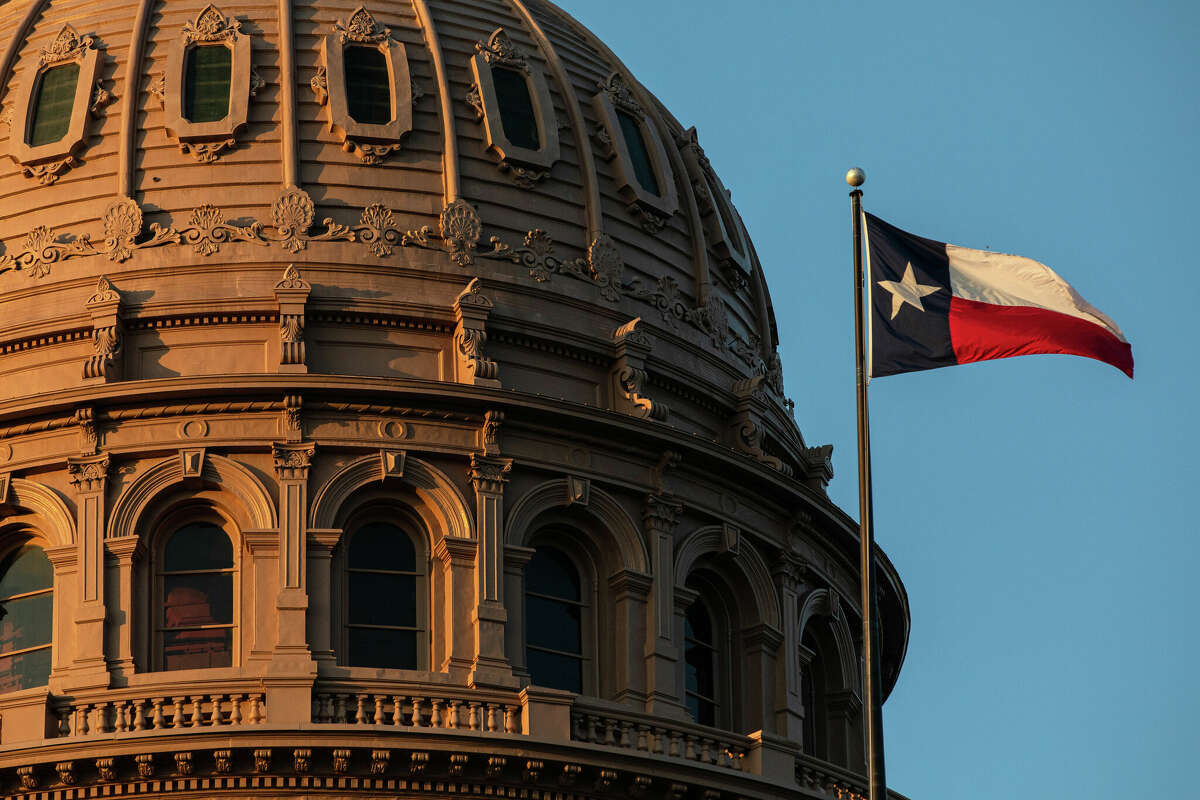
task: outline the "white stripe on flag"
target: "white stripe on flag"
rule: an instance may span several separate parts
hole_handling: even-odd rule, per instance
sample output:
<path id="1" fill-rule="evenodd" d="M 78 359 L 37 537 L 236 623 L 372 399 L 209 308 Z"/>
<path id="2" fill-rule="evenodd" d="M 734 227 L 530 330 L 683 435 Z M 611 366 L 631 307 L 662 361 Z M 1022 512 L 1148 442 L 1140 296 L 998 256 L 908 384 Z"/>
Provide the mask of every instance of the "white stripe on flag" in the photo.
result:
<path id="1" fill-rule="evenodd" d="M 1123 333 L 1112 320 L 1089 303 L 1069 284 L 1044 264 L 1025 257 L 977 250 L 946 244 L 952 294 L 963 299 L 1003 306 L 1028 306 L 1059 312 L 1102 326 L 1124 342 Z"/>

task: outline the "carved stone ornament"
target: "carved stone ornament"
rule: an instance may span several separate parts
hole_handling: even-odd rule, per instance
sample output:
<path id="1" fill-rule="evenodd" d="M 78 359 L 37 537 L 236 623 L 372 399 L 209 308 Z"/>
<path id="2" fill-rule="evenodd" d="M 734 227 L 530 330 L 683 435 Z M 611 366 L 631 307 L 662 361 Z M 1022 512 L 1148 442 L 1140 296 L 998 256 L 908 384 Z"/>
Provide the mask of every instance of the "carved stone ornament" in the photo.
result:
<path id="1" fill-rule="evenodd" d="M 486 456 L 497 456 L 501 453 L 500 436 L 504 415 L 503 411 L 486 411 L 481 433 L 483 449 Z"/>
<path id="2" fill-rule="evenodd" d="M 390 759 L 390 750 L 382 749 L 377 749 L 371 751 L 371 758 L 370 771 L 372 775 L 381 775 L 385 773 Z"/>
<path id="3" fill-rule="evenodd" d="M 637 101 L 632 91 L 621 73 L 615 71 L 610 74 L 606 80 L 597 84 L 600 91 L 606 95 L 615 106 L 636 116 L 640 116 L 644 114 L 643 108 Z"/>
<path id="4" fill-rule="evenodd" d="M 469 266 L 472 262 L 474 252 L 481 234 L 481 222 L 475 209 L 463 199 L 457 199 L 446 206 L 440 217 L 440 234 L 452 260 L 461 267 Z"/>
<path id="5" fill-rule="evenodd" d="M 86 303 L 86 307 L 92 312 L 93 332 L 93 354 L 83 362 L 83 379 L 93 381 L 119 380 L 119 361 L 122 345 L 122 323 L 120 315 L 120 295 L 105 276 L 100 276 L 96 289 Z"/>
<path id="6" fill-rule="evenodd" d="M 271 769 L 272 752 L 270 748 L 255 749 L 253 755 L 255 772 L 261 774 L 269 773 Z"/>
<path id="7" fill-rule="evenodd" d="M 105 782 L 110 782 L 116 780 L 116 774 L 113 757 L 104 757 L 95 759 L 95 766 L 99 780 Z"/>
<path id="8" fill-rule="evenodd" d="M 588 250 L 588 267 L 597 284 L 601 287 L 601 297 L 610 302 L 615 302 L 620 299 L 623 280 L 624 260 L 614 240 L 606 234 L 600 233 L 591 243 Z"/>
<path id="9" fill-rule="evenodd" d="M 486 42 L 478 41 L 470 63 L 474 80 L 466 99 L 474 109 L 476 118 L 482 124 L 486 147 L 498 160 L 498 169 L 523 188 L 531 188 L 547 176 L 560 155 L 557 118 L 544 74 L 503 28 L 497 28 Z M 524 76 L 537 126 L 537 146 L 532 148 L 514 143 L 509 137 L 504 127 L 493 72 L 497 67 L 514 70 Z"/>
<path id="10" fill-rule="evenodd" d="M 251 37 L 242 31 L 242 22 L 234 17 L 226 17 L 218 7 L 210 4 L 204 7 L 194 19 L 185 23 L 178 37 L 171 40 L 167 55 L 167 66 L 163 78 L 162 96 L 164 112 L 164 127 L 168 136 L 176 140 L 182 152 L 190 154 L 201 163 L 214 163 L 224 151 L 237 145 L 238 134 L 248 122 L 248 103 L 263 84 L 251 65 Z M 193 122 L 183 116 L 183 88 L 184 72 L 188 51 L 198 45 L 223 46 L 231 51 L 231 64 L 228 114 L 222 119 L 210 122 Z"/>
<path id="11" fill-rule="evenodd" d="M 228 749 L 213 750 L 214 771 L 220 774 L 227 774 L 231 772 L 233 764 L 232 751 Z"/>
<path id="12" fill-rule="evenodd" d="M 99 435 L 93 412 L 90 407 L 80 407 L 75 410 L 74 420 L 79 429 L 80 453 L 82 457 L 97 454 L 99 442 Z"/>
<path id="13" fill-rule="evenodd" d="M 305 748 L 297 748 L 293 750 L 293 762 L 294 770 L 298 773 L 306 773 L 310 771 L 311 767 L 311 749 Z"/>
<path id="14" fill-rule="evenodd" d="M 139 777 L 144 778 L 149 778 L 153 777 L 154 771 L 153 753 L 140 753 L 135 755 L 134 759 Z"/>
<path id="15" fill-rule="evenodd" d="M 185 23 L 182 30 L 182 38 L 185 44 L 191 44 L 202 42 L 235 41 L 241 29 L 241 22 L 235 18 L 226 18 L 216 6 L 209 4 L 203 8 L 194 20 Z"/>
<path id="16" fill-rule="evenodd" d="M 176 773 L 181 776 L 187 776 L 193 773 L 192 752 L 178 752 L 174 754 L 174 759 L 176 767 Z"/>
<path id="17" fill-rule="evenodd" d="M 63 761 L 55 764 L 55 770 L 57 774 L 59 786 L 73 786 L 76 782 L 76 777 L 74 769 L 74 761 Z"/>
<path id="18" fill-rule="evenodd" d="M 328 117 L 329 130 L 338 137 L 344 151 L 353 153 L 368 165 L 379 165 L 392 153 L 401 149 L 403 139 L 412 129 L 412 106 L 416 99 L 404 44 L 391 38 L 391 29 L 379 24 L 363 6 L 358 6 L 346 20 L 334 22 L 333 31 L 322 37 L 317 72 L 309 82 L 319 104 L 325 107 Z M 376 47 L 385 58 L 393 103 L 391 120 L 384 123 L 361 123 L 350 114 L 346 92 L 344 53 L 348 45 Z"/>
<path id="19" fill-rule="evenodd" d="M 389 38 L 391 33 L 390 29 L 379 24 L 369 12 L 361 4 L 351 14 L 345 22 L 340 21 L 334 22 L 334 28 L 338 35 L 342 44 L 349 42 L 360 43 L 376 43 Z"/>
<path id="20" fill-rule="evenodd" d="M 276 470 L 282 480 L 295 480 L 302 479 L 307 472 L 311 463 L 311 459 L 315 451 L 315 443 L 296 445 L 277 443 L 272 444 L 272 454 Z"/>
<path id="21" fill-rule="evenodd" d="M 110 458 L 107 453 L 99 457 L 73 458 L 68 458 L 68 471 L 71 482 L 81 494 L 89 494 L 103 491 L 107 479 L 110 463 Z"/>
<path id="22" fill-rule="evenodd" d="M 335 774 L 343 774 L 347 772 L 350 765 L 352 753 L 350 749 L 341 748 L 333 750 L 331 755 L 332 761 L 332 767 Z"/>
<path id="23" fill-rule="evenodd" d="M 704 226 L 705 237 L 716 256 L 722 271 L 736 291 L 743 290 L 754 270 L 750 251 L 746 244 L 748 238 L 743 224 L 732 204 L 731 196 L 710 163 L 698 141 L 697 131 L 693 126 L 677 137 L 677 141 Z"/>
<path id="24" fill-rule="evenodd" d="M 35 767 L 31 765 L 17 767 L 18 784 L 23 791 L 31 791 L 38 788 L 39 780 L 35 771 Z"/>
<path id="25" fill-rule="evenodd" d="M 25 176 L 37 180 L 44 185 L 52 184 L 71 167 L 78 164 L 78 157 L 87 144 L 87 124 L 90 117 L 96 116 L 113 96 L 100 85 L 100 51 L 93 35 L 80 36 L 71 25 L 65 24 L 51 44 L 40 51 L 36 69 L 26 70 L 21 83 L 17 88 L 10 127 L 9 155 L 18 165 Z M 79 66 L 67 132 L 56 141 L 36 146 L 27 141 L 36 92 L 42 75 L 48 70 L 71 62 Z"/>
<path id="26" fill-rule="evenodd" d="M 486 320 L 494 304 L 481 293 L 481 282 L 475 277 L 455 300 L 456 326 L 454 331 L 456 380 L 463 383 L 499 388 L 498 364 L 484 355 L 484 346 L 487 341 Z"/>

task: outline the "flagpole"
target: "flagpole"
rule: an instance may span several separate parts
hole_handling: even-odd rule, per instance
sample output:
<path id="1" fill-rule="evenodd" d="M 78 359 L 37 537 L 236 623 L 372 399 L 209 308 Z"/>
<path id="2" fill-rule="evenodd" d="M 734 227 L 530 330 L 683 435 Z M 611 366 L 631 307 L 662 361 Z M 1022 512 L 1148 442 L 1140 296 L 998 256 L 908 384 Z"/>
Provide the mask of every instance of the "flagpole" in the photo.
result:
<path id="1" fill-rule="evenodd" d="M 864 323 L 864 286 L 861 187 L 865 180 L 865 174 L 860 168 L 853 168 L 846 173 L 846 181 L 853 188 L 851 192 L 853 234 L 856 383 L 860 522 L 860 575 L 864 654 L 864 677 L 863 684 L 869 794 L 869 800 L 886 800 L 886 781 L 881 710 L 882 696 L 879 644 L 880 638 L 876 597 L 876 572 L 873 554 L 874 548 L 868 393 Z"/>

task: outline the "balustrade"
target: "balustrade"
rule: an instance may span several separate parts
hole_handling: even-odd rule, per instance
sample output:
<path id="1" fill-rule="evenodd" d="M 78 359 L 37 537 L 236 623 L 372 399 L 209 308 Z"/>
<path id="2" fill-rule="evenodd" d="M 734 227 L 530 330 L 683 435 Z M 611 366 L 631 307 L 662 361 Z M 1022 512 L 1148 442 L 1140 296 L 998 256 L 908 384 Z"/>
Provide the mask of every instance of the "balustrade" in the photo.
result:
<path id="1" fill-rule="evenodd" d="M 750 743 L 747 737 L 718 731 L 701 726 L 675 722 L 636 713 L 588 707 L 585 703 L 578 701 L 574 704 L 572 715 L 572 740 L 707 763 L 740 771 Z"/>
<path id="2" fill-rule="evenodd" d="M 313 721 L 322 724 L 342 724 L 444 729 L 516 734 L 521 732 L 521 706 L 515 697 L 505 698 L 493 696 L 467 696 L 341 691 L 316 692 L 313 710 Z"/>
<path id="3" fill-rule="evenodd" d="M 265 695 L 261 692 L 215 693 L 168 695 L 146 697 L 136 696 L 99 699 L 92 702 L 79 701 L 62 704 L 55 709 L 58 720 L 58 737 L 96 736 L 104 734 L 159 730 L 191 729 L 201 727 L 259 725 L 266 721 Z"/>

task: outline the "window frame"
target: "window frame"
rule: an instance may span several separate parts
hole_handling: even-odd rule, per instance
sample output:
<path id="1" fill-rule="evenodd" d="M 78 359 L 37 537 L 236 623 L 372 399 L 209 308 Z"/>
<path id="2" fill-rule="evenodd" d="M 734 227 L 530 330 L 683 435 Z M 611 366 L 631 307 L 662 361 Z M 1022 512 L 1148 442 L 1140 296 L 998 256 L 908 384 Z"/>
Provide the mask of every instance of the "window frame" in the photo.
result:
<path id="1" fill-rule="evenodd" d="M 689 696 L 693 696 L 713 707 L 713 721 L 710 726 L 719 726 L 726 708 L 723 704 L 723 663 L 721 642 L 722 636 L 717 617 L 701 595 L 697 595 L 684 612 L 683 658 L 685 678 L 682 688 L 685 707 L 690 708 L 688 701 Z M 686 680 L 688 664 L 687 655 L 689 644 L 694 644 L 704 648 L 708 653 L 712 671 L 713 696 L 708 697 L 689 689 Z M 711 635 L 711 642 L 705 642 L 695 638 L 689 638 L 687 633 L 689 626 L 687 615 L 698 605 L 707 616 Z M 697 724 L 709 724 L 693 718 Z"/>
<path id="2" fill-rule="evenodd" d="M 557 533 L 562 534 L 562 527 L 541 530 L 527 545 L 534 551 L 542 547 L 554 550 L 574 567 L 580 579 L 580 626 L 581 696 L 599 696 L 597 669 L 598 633 L 596 610 L 598 586 L 590 560 L 581 559 L 569 549 L 547 539 Z M 522 566 L 521 616 L 524 621 L 521 646 L 525 670 L 531 685 L 544 686 L 535 682 L 528 663 L 529 637 L 529 621 L 526 600 L 530 593 L 528 586 L 528 562 Z M 538 648 L 547 652 L 562 653 L 548 648 Z"/>
<path id="3" fill-rule="evenodd" d="M 200 11 L 194 20 L 184 24 L 180 34 L 172 39 L 168 49 L 166 70 L 163 76 L 162 98 L 164 115 L 164 127 L 168 136 L 176 140 L 182 152 L 189 153 L 202 163 L 214 163 L 221 152 L 236 145 L 238 135 L 248 123 L 249 101 L 261 85 L 261 80 L 253 73 L 250 36 L 241 30 L 241 21 L 234 17 L 225 17 L 219 8 L 211 4 Z M 224 46 L 231 51 L 229 106 L 226 116 L 220 120 L 209 122 L 191 122 L 184 115 L 185 72 L 190 49 L 204 46 Z"/>
<path id="4" fill-rule="evenodd" d="M 413 128 L 413 87 L 405 45 L 392 38 L 390 29 L 379 24 L 365 7 L 359 5 L 344 22 L 339 21 L 321 39 L 317 74 L 310 82 L 318 101 L 326 110 L 328 127 L 344 150 L 355 153 L 365 164 L 376 165 L 402 147 L 402 140 Z M 388 123 L 378 124 L 360 122 L 351 117 L 345 83 L 345 50 L 350 47 L 373 47 L 378 49 L 387 59 L 392 117 Z"/>
<path id="5" fill-rule="evenodd" d="M 57 570 L 51 557 L 52 552 L 46 543 L 30 532 L 19 531 L 18 535 L 11 537 L 6 535 L 0 545 L 0 561 L 22 548 L 30 547 L 39 549 L 50 565 L 51 571 L 50 585 L 46 588 L 17 594 L 3 598 L 3 602 L 49 594 L 51 606 L 50 617 L 47 623 L 49 638 L 48 643 L 11 651 L 0 654 L 0 660 L 7 659 L 41 650 L 48 650 L 50 655 L 50 670 L 45 683 L 0 692 L 0 697 L 16 692 L 40 688 L 49 684 L 50 676 L 54 674 L 55 664 L 55 638 L 58 609 L 55 599 L 57 587 Z"/>
<path id="6" fill-rule="evenodd" d="M 26 72 L 18 89 L 9 139 L 9 155 L 20 166 L 27 177 L 37 178 L 44 184 L 51 184 L 70 168 L 79 163 L 77 157 L 86 146 L 88 117 L 98 112 L 109 96 L 100 86 L 100 52 L 92 35 L 79 36 L 70 24 L 63 26 L 51 45 L 40 51 L 37 67 Z M 59 140 L 36 146 L 29 143 L 34 112 L 33 103 L 36 98 L 43 74 L 53 68 L 71 63 L 79 64 L 79 71 L 67 132 Z"/>
<path id="7" fill-rule="evenodd" d="M 675 178 L 666 149 L 647 110 L 642 107 L 619 72 L 612 72 L 593 98 L 593 109 L 601 123 L 601 144 L 606 148 L 605 157 L 616 164 L 615 178 L 619 192 L 646 231 L 656 234 L 679 209 Z M 628 114 L 639 126 L 660 191 L 657 195 L 645 189 L 638 180 L 618 115 L 618 109 Z"/>
<path id="8" fill-rule="evenodd" d="M 147 620 L 150 630 L 150 672 L 180 672 L 192 669 L 227 669 L 242 666 L 242 581 L 243 571 L 241 538 L 235 525 L 214 509 L 206 505 L 189 504 L 172 510 L 158 522 L 150 560 L 150 577 L 151 617 Z M 230 538 L 233 566 L 228 570 L 232 575 L 231 587 L 232 623 L 211 626 L 232 629 L 230 666 L 226 667 L 209 667 L 168 670 L 165 666 L 164 638 L 165 624 L 165 575 L 179 572 L 165 573 L 165 552 L 168 541 L 182 528 L 195 524 L 212 524 Z"/>
<path id="9" fill-rule="evenodd" d="M 515 44 L 503 27 L 498 27 L 490 36 L 487 42 L 477 42 L 470 63 L 474 86 L 468 100 L 474 109 L 477 121 L 482 125 L 486 149 L 496 156 L 500 170 L 509 174 L 522 188 L 529 188 L 547 176 L 560 157 L 560 146 L 557 117 L 544 71 L 530 59 L 526 51 Z M 509 69 L 524 76 L 538 129 L 539 146 L 536 150 L 514 144 L 508 137 L 505 130 L 493 72 L 497 68 Z"/>
<path id="10" fill-rule="evenodd" d="M 432 672 L 431 661 L 433 626 L 431 618 L 432 566 L 432 552 L 428 538 L 422 534 L 423 526 L 408 509 L 388 504 L 373 504 L 355 512 L 342 527 L 343 533 L 333 557 L 333 575 L 332 598 L 335 602 L 332 622 L 335 629 L 334 644 L 334 658 L 338 667 L 351 670 L 377 671 Z M 349 553 L 352 540 L 359 530 L 372 523 L 385 523 L 394 527 L 408 537 L 413 546 L 418 575 L 416 583 L 417 656 L 415 668 L 393 667 L 372 667 L 352 664 L 349 660 L 350 602 Z"/>

